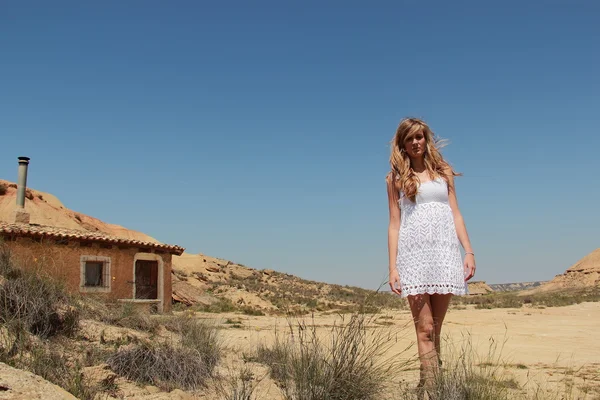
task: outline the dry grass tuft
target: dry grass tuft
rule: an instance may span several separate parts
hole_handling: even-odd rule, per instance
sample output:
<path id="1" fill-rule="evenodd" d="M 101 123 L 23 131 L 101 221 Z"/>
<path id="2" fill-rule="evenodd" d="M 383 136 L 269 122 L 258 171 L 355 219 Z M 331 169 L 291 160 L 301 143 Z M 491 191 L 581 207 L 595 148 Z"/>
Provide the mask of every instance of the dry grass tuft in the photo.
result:
<path id="1" fill-rule="evenodd" d="M 200 303 L 195 305 L 192 309 L 197 311 L 213 313 L 221 313 L 237 311 L 238 307 L 230 300 L 226 298 L 217 298 L 216 301 L 210 304 L 202 304 Z"/>
<path id="2" fill-rule="evenodd" d="M 6 327 L 24 330 L 42 338 L 47 338 L 58 335 L 72 336 L 77 330 L 79 325 L 79 310 L 74 299 L 67 291 L 61 283 L 42 274 L 36 270 L 17 268 L 12 261 L 10 251 L 4 246 L 0 245 L 0 275 L 2 279 L 0 286 L 0 322 Z"/>
<path id="3" fill-rule="evenodd" d="M 257 386 L 260 381 L 252 371 L 248 365 L 244 365 L 239 371 L 232 372 L 224 382 L 221 382 L 217 389 L 221 398 L 225 400 L 254 400 L 259 398 L 254 395 Z"/>
<path id="4" fill-rule="evenodd" d="M 407 363 L 389 352 L 394 342 L 393 337 L 380 328 L 375 330 L 369 328 L 372 319 L 364 314 L 355 314 L 350 317 L 349 321 L 334 325 L 330 330 L 327 343 L 320 341 L 316 326 L 300 322 L 295 326 L 289 326 L 294 340 L 283 341 L 278 339 L 272 347 L 259 347 L 256 360 L 270 366 L 272 378 L 278 381 L 283 390 L 285 398 L 291 400 L 316 400 L 337 399 L 341 400 L 362 399 L 367 400 L 380 398 L 387 389 L 387 384 L 391 376 L 400 372 Z"/>
<path id="5" fill-rule="evenodd" d="M 96 387 L 85 380 L 82 373 L 82 366 L 77 360 L 68 358 L 59 343 L 60 339 L 73 336 L 79 326 L 79 309 L 74 299 L 59 282 L 44 275 L 36 269 L 22 269 L 15 266 L 8 249 L 0 243 L 0 320 L 2 324 L 0 328 L 0 361 L 17 368 L 27 370 L 63 388 L 82 400 L 93 399 L 98 391 Z"/>
<path id="6" fill-rule="evenodd" d="M 84 305 L 82 317 L 95 320 L 112 325 L 151 333 L 155 333 L 159 327 L 159 322 L 150 315 L 150 313 L 141 309 L 134 304 L 129 302 L 111 302 L 95 298 L 90 295 L 81 300 Z"/>
<path id="7" fill-rule="evenodd" d="M 185 314 L 175 317 L 171 317 L 164 323 L 166 328 L 181 335 L 180 345 L 196 351 L 197 351 L 201 358 L 211 372 L 220 360 L 222 355 L 222 345 L 218 334 L 219 332 L 217 328 L 214 324 L 194 318 L 192 314 Z"/>
<path id="8" fill-rule="evenodd" d="M 262 344 L 258 345 L 255 360 L 270 367 L 270 374 L 273 379 L 281 384 L 285 384 L 288 377 L 288 373 L 291 362 L 291 356 L 292 358 L 291 349 L 278 337 L 276 337 L 275 342 L 269 346 Z"/>
<path id="9" fill-rule="evenodd" d="M 434 386 L 430 393 L 430 400 L 461 400 L 465 399 L 482 400 L 510 400 L 519 394 L 514 391 L 521 388 L 512 377 L 507 377 L 503 372 L 502 364 L 499 359 L 499 355 L 496 355 L 497 343 L 492 340 L 488 354 L 483 360 L 479 360 L 473 349 L 470 337 L 466 337 L 459 348 L 455 349 L 451 346 L 446 346 L 450 355 L 445 361 L 441 371 L 438 375 Z"/>
<path id="10" fill-rule="evenodd" d="M 154 385 L 168 391 L 178 388 L 189 390 L 197 389 L 204 386 L 212 371 L 209 365 L 201 356 L 197 350 L 181 346 L 176 346 L 166 343 L 150 343 L 146 342 L 129 348 L 120 350 L 108 359 L 107 363 L 114 372 L 128 379 L 142 383 Z"/>
<path id="11" fill-rule="evenodd" d="M 186 315 L 159 320 L 167 329 L 180 335 L 180 341 L 176 343 L 169 342 L 157 343 L 143 342 L 139 344 L 127 346 L 110 357 L 107 362 L 114 372 L 129 379 L 142 383 L 155 385 L 169 391 L 176 388 L 195 389 L 205 386 L 206 380 L 211 377 L 215 368 L 221 357 L 222 349 L 217 330 L 215 326 Z"/>
<path id="12" fill-rule="evenodd" d="M 75 360 L 70 360 L 63 352 L 58 349 L 52 349 L 47 346 L 36 346 L 31 348 L 26 357 L 21 357 L 13 366 L 19 368 L 28 370 L 61 387 L 78 398 L 84 400 L 93 400 L 99 391 L 99 388 L 87 381 L 84 377 L 81 364 Z"/>
<path id="13" fill-rule="evenodd" d="M 401 387 L 395 400 L 414 400 L 426 398 L 430 400 L 503 400 L 520 398 L 519 386 L 514 379 L 504 375 L 496 342 L 491 340 L 490 347 L 487 355 L 482 360 L 478 357 L 472 346 L 471 337 L 466 335 L 458 345 L 447 343 L 444 347 L 445 357 L 441 368 L 435 375 L 434 383 L 429 387 L 425 388 L 420 384 L 414 391 L 405 386 Z"/>

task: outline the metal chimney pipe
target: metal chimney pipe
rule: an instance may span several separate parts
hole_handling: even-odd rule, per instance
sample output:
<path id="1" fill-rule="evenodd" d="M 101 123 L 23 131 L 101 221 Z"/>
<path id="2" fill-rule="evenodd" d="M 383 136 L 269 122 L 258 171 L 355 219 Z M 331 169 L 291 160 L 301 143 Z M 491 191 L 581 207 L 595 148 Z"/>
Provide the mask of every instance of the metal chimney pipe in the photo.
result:
<path id="1" fill-rule="evenodd" d="M 17 207 L 23 209 L 25 205 L 25 199 L 27 182 L 27 178 L 28 166 L 30 158 L 26 157 L 18 157 L 19 166 L 18 169 L 18 176 L 17 199 Z"/>

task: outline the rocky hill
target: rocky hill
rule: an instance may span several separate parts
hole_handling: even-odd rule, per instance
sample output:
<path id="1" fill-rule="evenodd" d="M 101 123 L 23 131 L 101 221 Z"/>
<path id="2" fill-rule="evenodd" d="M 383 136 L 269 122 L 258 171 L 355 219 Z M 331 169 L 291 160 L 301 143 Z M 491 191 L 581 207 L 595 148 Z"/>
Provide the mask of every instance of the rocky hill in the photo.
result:
<path id="1" fill-rule="evenodd" d="M 490 285 L 489 285 L 484 281 L 473 281 L 468 283 L 469 293 L 472 295 L 481 295 L 491 293 L 494 291 Z"/>
<path id="2" fill-rule="evenodd" d="M 536 281 L 532 282 L 519 282 L 513 283 L 491 284 L 488 285 L 496 292 L 503 292 L 516 291 L 527 290 L 537 288 L 547 282 L 544 281 Z"/>
<path id="3" fill-rule="evenodd" d="M 593 287 L 600 287 L 600 248 L 598 248 L 577 262 L 566 270 L 565 273 L 557 275 L 554 279 L 540 286 L 538 290 L 545 291 L 556 290 L 568 288 L 569 289 L 579 289 Z"/>

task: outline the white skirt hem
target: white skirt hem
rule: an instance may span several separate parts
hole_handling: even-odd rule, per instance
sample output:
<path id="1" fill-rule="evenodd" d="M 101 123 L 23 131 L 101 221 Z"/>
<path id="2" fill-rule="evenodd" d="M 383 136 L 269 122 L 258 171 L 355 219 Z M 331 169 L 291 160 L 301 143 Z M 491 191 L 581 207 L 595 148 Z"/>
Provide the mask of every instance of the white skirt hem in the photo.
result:
<path id="1" fill-rule="evenodd" d="M 414 288 L 406 288 L 401 286 L 401 297 L 404 298 L 410 296 L 420 295 L 427 294 L 431 295 L 436 294 L 451 294 L 461 296 L 468 295 L 469 293 L 466 283 L 464 287 L 450 287 L 428 286 L 422 286 Z"/>

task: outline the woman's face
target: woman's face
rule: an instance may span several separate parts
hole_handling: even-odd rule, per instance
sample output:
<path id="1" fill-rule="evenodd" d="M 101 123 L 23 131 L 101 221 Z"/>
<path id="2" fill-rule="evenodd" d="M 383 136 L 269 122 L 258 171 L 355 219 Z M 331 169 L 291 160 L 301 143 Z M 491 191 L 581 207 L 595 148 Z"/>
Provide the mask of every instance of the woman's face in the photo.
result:
<path id="1" fill-rule="evenodd" d="M 426 140 L 424 135 L 422 132 L 418 132 L 411 137 L 408 137 L 405 141 L 404 145 L 404 149 L 410 158 L 421 158 L 424 156 L 426 148 Z"/>

